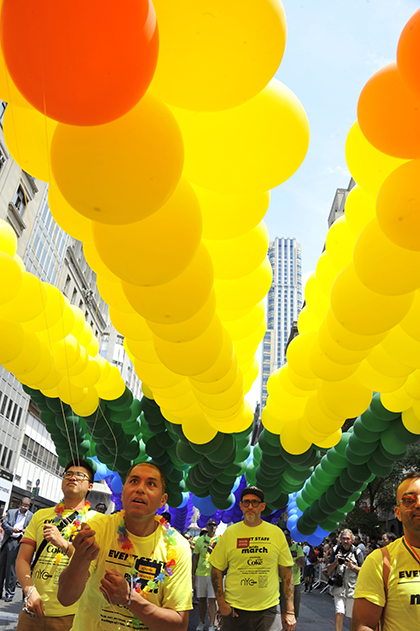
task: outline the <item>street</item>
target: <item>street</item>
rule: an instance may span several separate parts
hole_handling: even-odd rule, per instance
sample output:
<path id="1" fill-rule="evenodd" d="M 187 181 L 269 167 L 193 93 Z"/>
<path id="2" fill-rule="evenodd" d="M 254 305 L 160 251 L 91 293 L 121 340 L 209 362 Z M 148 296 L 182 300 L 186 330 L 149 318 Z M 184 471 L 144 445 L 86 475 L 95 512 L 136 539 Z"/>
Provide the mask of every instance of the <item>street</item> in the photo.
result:
<path id="1" fill-rule="evenodd" d="M 334 630 L 334 609 L 333 598 L 327 593 L 321 594 L 319 590 L 316 590 L 312 593 L 302 593 L 301 599 L 300 614 L 296 628 L 297 631 L 305 631 Z M 19 612 L 22 606 L 22 592 L 20 588 L 17 588 L 15 598 L 10 604 L 0 600 L 0 631 L 15 631 Z M 190 614 L 188 631 L 195 631 L 199 620 L 198 607 L 196 604 Z M 350 620 L 344 617 L 344 623 L 343 627 L 344 631 L 350 631 Z"/>

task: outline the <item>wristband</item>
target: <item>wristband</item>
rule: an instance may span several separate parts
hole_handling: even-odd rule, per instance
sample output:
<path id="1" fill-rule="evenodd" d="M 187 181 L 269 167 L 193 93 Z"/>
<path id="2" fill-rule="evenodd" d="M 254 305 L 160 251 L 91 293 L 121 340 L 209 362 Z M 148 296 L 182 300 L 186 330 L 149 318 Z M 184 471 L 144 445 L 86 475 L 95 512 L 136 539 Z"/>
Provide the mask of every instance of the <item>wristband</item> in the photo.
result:
<path id="1" fill-rule="evenodd" d="M 286 610 L 286 614 L 292 615 L 295 616 L 295 612 L 287 612 Z"/>
<path id="2" fill-rule="evenodd" d="M 133 591 L 134 591 L 133 579 L 133 575 L 130 575 L 130 586 L 128 600 L 124 606 L 128 608 L 131 604 Z"/>
<path id="3" fill-rule="evenodd" d="M 63 554 L 67 556 L 68 556 L 69 548 L 70 548 L 70 544 L 71 543 L 67 542 L 67 546 L 65 550 L 64 552 L 63 550 Z"/>

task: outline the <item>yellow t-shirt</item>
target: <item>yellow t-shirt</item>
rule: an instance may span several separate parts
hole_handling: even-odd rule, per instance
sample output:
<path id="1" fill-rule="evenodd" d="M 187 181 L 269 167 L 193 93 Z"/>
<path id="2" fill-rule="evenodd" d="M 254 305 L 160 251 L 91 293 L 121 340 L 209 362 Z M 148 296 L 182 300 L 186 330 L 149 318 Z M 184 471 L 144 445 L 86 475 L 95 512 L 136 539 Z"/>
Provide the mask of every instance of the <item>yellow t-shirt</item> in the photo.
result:
<path id="1" fill-rule="evenodd" d="M 293 567 L 293 561 L 289 548 L 282 530 L 275 526 L 263 521 L 258 527 L 247 527 L 243 521 L 228 527 L 217 544 L 209 559 L 212 566 L 222 571 L 228 568 L 225 583 L 225 599 L 231 606 L 246 610 L 261 611 L 278 604 L 279 600 L 279 588 L 278 565 Z"/>
<path id="2" fill-rule="evenodd" d="M 60 562 L 56 564 L 57 555 L 61 550 L 49 542 L 42 552 L 32 572 L 32 580 L 43 601 L 45 613 L 46 617 L 53 617 L 73 615 L 76 611 L 77 607 L 77 603 L 69 607 L 63 607 L 57 600 L 58 583 L 60 574 L 67 566 L 70 560 L 66 555 L 62 555 Z M 35 552 L 44 539 L 43 532 L 44 525 L 49 524 L 53 524 L 56 516 L 54 507 L 38 510 L 33 516 L 21 540 L 21 543 L 35 544 Z M 90 520 L 92 517 L 98 515 L 97 511 L 91 510 L 82 518 L 83 522 Z M 74 509 L 68 509 L 63 512 L 64 519 L 74 513 Z"/>
<path id="3" fill-rule="evenodd" d="M 219 540 L 220 536 L 209 537 L 208 535 L 204 535 L 199 537 L 195 545 L 194 552 L 195 555 L 198 555 L 198 560 L 196 572 L 196 576 L 210 576 L 211 572 L 211 565 L 209 561 L 210 554 Z"/>
<path id="4" fill-rule="evenodd" d="M 411 555 L 405 547 L 401 538 L 387 546 L 390 556 L 390 571 L 388 583 L 388 597 L 386 602 L 384 627 L 383 631 L 417 631 L 420 627 L 420 565 Z M 376 550 L 368 555 L 359 573 L 354 598 L 364 598 L 376 605 L 383 607 L 385 603 L 385 595 L 383 579 L 383 558 L 381 550 Z M 416 552 L 420 555 L 420 548 L 415 548 Z"/>
<path id="5" fill-rule="evenodd" d="M 79 604 L 71 631 L 115 631 L 120 627 L 128 630 L 134 628 L 140 631 L 149 629 L 140 621 L 139 626 L 133 627 L 133 612 L 122 606 L 108 604 L 99 589 L 100 582 L 105 574 L 105 569 L 111 569 L 129 577 L 127 570 L 133 566 L 140 572 L 144 585 L 163 570 L 163 565 L 170 559 L 166 559 L 167 549 L 163 533 L 163 527 L 159 525 L 156 532 L 147 537 L 137 537 L 129 532 L 129 537 L 134 547 L 134 553 L 129 554 L 123 551 L 118 541 L 117 529 L 121 519 L 119 513 L 94 519 L 89 522 L 90 527 L 95 530 L 95 539 L 100 548 L 99 557 L 90 565 L 90 575 L 83 593 L 78 602 Z M 158 584 L 148 597 L 148 601 L 158 606 L 179 611 L 186 611 L 192 609 L 191 566 L 191 555 L 188 541 L 175 531 L 177 554 L 176 566 L 172 577 L 166 576 L 164 582 Z"/>

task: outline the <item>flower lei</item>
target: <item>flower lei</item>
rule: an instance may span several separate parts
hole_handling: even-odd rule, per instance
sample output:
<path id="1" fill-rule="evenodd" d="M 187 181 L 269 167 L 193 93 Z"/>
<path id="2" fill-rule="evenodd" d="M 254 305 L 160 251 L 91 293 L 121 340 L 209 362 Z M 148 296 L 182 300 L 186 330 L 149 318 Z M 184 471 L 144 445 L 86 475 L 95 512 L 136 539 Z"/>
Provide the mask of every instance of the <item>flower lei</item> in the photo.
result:
<path id="1" fill-rule="evenodd" d="M 171 577 L 175 568 L 178 555 L 176 547 L 176 531 L 172 529 L 166 520 L 162 516 L 155 515 L 154 520 L 163 527 L 164 540 L 167 548 L 167 559 L 163 571 L 156 576 L 153 580 L 148 581 L 144 588 L 141 588 L 139 574 L 135 568 L 128 570 L 132 577 L 132 582 L 133 588 L 137 593 L 141 592 L 143 597 L 147 598 L 149 593 L 160 583 L 164 582 L 167 575 Z M 121 520 L 117 529 L 118 535 L 118 540 L 123 550 L 128 551 L 133 550 L 133 545 L 129 538 L 125 522 L 125 512 L 123 509 L 120 513 Z"/>
<path id="2" fill-rule="evenodd" d="M 91 505 L 89 501 L 85 501 L 84 505 L 80 510 L 79 508 L 78 514 L 74 520 L 69 524 L 65 526 L 61 533 L 63 537 L 66 541 L 72 540 L 77 532 L 80 528 L 83 518 L 89 510 Z M 64 519 L 63 516 L 64 510 L 66 510 L 64 504 L 64 500 L 61 500 L 55 507 L 56 516 L 54 519 L 54 524 L 56 525 L 60 523 Z M 63 554 L 61 552 L 56 555 L 55 565 L 59 564 L 62 558 Z"/>

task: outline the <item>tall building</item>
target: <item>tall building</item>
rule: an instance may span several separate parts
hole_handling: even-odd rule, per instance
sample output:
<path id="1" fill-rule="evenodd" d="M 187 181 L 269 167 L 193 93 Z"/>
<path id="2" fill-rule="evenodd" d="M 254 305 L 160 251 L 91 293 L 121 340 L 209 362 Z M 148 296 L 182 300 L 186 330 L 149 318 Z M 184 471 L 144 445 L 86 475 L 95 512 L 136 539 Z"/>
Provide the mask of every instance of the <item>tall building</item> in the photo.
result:
<path id="1" fill-rule="evenodd" d="M 303 299 L 302 282 L 301 246 L 293 238 L 277 238 L 269 244 L 268 255 L 272 267 L 273 275 L 272 284 L 267 297 L 267 330 L 263 340 L 262 361 L 261 410 L 265 406 L 267 398 L 267 383 L 269 376 L 286 362 L 286 350 L 290 332 L 294 322 L 296 322 L 301 309 Z"/>

